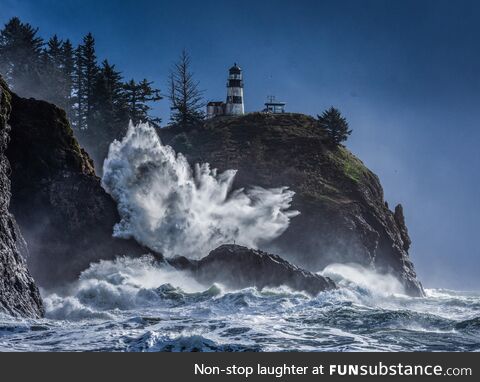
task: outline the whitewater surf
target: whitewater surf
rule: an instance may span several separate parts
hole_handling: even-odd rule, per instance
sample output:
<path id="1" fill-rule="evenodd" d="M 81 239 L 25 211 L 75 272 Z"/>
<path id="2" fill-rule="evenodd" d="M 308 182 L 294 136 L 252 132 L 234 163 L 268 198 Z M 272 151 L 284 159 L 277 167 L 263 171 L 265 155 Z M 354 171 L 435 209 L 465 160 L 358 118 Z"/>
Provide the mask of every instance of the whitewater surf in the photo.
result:
<path id="1" fill-rule="evenodd" d="M 241 290 L 228 290 L 221 285 L 201 286 L 182 273 L 159 264 L 149 257 L 139 259 L 121 258 L 94 264 L 82 274 L 79 280 L 62 293 L 49 294 L 42 291 L 47 311 L 46 318 L 35 320 L 0 316 L 0 350 L 53 351 L 330 351 L 480 351 L 480 294 L 433 289 L 426 289 L 427 296 L 423 298 L 412 298 L 393 291 L 384 291 L 375 288 L 384 284 L 384 277 L 369 273 L 371 287 L 360 281 L 365 276 L 357 266 L 335 265 L 326 270 L 342 287 L 337 290 L 323 292 L 314 298 L 282 288 L 276 290 L 248 288 Z"/>
<path id="2" fill-rule="evenodd" d="M 104 164 L 102 184 L 117 202 L 121 220 L 114 228 L 114 236 L 126 238 L 133 237 L 139 242 L 150 248 L 168 256 L 180 255 L 192 258 L 203 257 L 220 245 L 233 242 L 250 247 L 256 248 L 263 243 L 267 243 L 282 234 L 288 227 L 291 218 L 300 213 L 290 209 L 294 193 L 286 187 L 266 189 L 254 186 L 248 189 L 231 190 L 236 171 L 230 170 L 218 174 L 216 169 L 210 169 L 209 163 L 195 164 L 193 169 L 181 153 L 176 153 L 170 146 L 164 145 L 153 127 L 145 123 L 134 125 L 130 123 L 126 136 L 120 141 L 115 141 L 111 144 L 108 156 Z"/>

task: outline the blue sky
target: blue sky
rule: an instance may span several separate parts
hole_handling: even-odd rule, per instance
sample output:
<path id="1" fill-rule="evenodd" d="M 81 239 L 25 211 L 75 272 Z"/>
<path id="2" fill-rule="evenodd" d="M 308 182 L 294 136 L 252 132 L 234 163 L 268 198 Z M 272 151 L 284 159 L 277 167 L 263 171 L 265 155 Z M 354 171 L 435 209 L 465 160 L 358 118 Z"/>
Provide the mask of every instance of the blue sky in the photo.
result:
<path id="1" fill-rule="evenodd" d="M 76 43 L 90 30 L 96 38 L 99 59 L 108 58 L 126 77 L 149 78 L 165 91 L 168 70 L 183 47 L 192 55 L 194 70 L 207 99 L 224 99 L 226 70 L 235 61 L 244 69 L 246 111 L 260 110 L 267 95 L 273 94 L 287 102 L 287 110 L 315 115 L 331 105 L 339 107 L 348 119 L 354 131 L 347 146 L 380 176 L 390 207 L 400 202 L 404 205 L 407 222 L 413 242 L 411 255 L 421 279 L 427 286 L 480 290 L 480 250 L 478 245 L 480 205 L 480 157 L 478 147 L 480 140 L 480 3 L 476 1 L 369 0 L 295 1 L 104 1 L 0 0 L 0 23 L 4 24 L 13 15 L 40 28 L 40 35 L 47 37 L 55 33 Z M 164 100 L 155 111 L 167 121 L 168 103 Z"/>

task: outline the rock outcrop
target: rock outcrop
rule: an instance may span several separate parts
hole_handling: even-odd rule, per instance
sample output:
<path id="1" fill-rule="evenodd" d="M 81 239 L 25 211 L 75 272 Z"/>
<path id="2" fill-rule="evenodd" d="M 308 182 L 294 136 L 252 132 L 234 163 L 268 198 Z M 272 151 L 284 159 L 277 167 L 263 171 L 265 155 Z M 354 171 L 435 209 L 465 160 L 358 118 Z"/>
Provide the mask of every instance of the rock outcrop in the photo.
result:
<path id="1" fill-rule="evenodd" d="M 265 248 L 308 270 L 317 271 L 332 263 L 345 263 L 352 262 L 372 267 L 379 271 L 395 275 L 403 284 L 408 293 L 415 296 L 423 295 L 422 285 L 418 282 L 408 251 L 410 242 L 404 221 L 403 210 L 398 206 L 395 215 L 386 205 L 379 179 L 358 159 L 343 146 L 332 147 L 312 117 L 299 114 L 271 114 L 254 113 L 238 117 L 220 117 L 212 119 L 195 128 L 185 129 L 174 127 L 158 130 L 163 142 L 172 145 L 174 149 L 185 154 L 190 163 L 207 162 L 221 171 L 228 169 L 238 169 L 234 188 L 256 185 L 267 187 L 289 186 L 296 193 L 292 207 L 302 213 L 293 219 L 287 231 L 269 247 Z"/>
<path id="2" fill-rule="evenodd" d="M 355 262 L 395 276 L 402 282 L 409 294 L 417 296 L 423 293 L 408 254 L 410 243 L 402 207 L 397 207 L 394 213 L 386 206 L 381 185 L 377 177 L 343 146 L 331 147 L 313 118 L 299 114 L 277 115 L 254 113 L 243 116 L 215 118 L 194 129 L 172 127 L 159 130 L 163 141 L 185 154 L 190 162 L 208 162 L 221 171 L 232 168 L 238 170 L 234 188 L 256 185 L 267 187 L 288 186 L 296 192 L 292 208 L 300 211 L 301 215 L 293 219 L 287 231 L 269 246 L 263 249 L 276 253 L 302 268 L 316 272 L 331 263 Z M 102 188 L 87 154 L 78 144 L 63 111 L 46 102 L 20 98 L 11 94 L 10 136 L 11 140 L 6 154 L 11 164 L 12 196 L 11 207 L 30 249 L 28 264 L 36 280 L 45 287 L 72 280 L 93 261 L 112 258 L 120 254 L 137 255 L 150 252 L 133 241 L 112 238 L 112 228 L 119 220 L 115 202 Z"/>
<path id="3" fill-rule="evenodd" d="M 7 122 L 11 108 L 11 97 L 4 82 L 0 76 L 0 312 L 16 315 L 37 318 L 42 316 L 44 311 L 39 291 L 27 268 L 23 255 L 27 255 L 27 247 L 15 221 L 9 211 L 10 199 L 10 182 L 9 177 L 10 167 L 4 153 L 7 146 L 9 129 Z"/>
<path id="4" fill-rule="evenodd" d="M 30 254 L 28 261 L 29 268 L 39 284 L 44 287 L 55 286 L 64 282 L 73 280 L 93 261 L 104 259 L 111 259 L 118 255 L 139 255 L 150 252 L 132 240 L 117 239 L 112 237 L 113 226 L 119 219 L 115 202 L 101 187 L 100 179 L 95 175 L 92 162 L 88 155 L 79 145 L 68 122 L 64 111 L 47 102 L 21 98 L 12 93 L 11 98 L 12 109 L 9 121 L 11 127 L 10 142 L 6 154 L 11 164 L 12 202 L 11 209 L 29 246 Z"/>
<path id="5" fill-rule="evenodd" d="M 219 283 L 231 288 L 236 289 L 251 287 L 263 288 L 285 286 L 297 291 L 305 291 L 311 295 L 315 295 L 322 291 L 332 289 L 336 287 L 334 282 L 328 278 L 303 270 L 291 264 L 278 256 L 261 251 L 247 248 L 242 246 L 230 244 L 231 245 L 223 245 L 212 251 L 205 257 L 197 261 L 179 257 L 167 260 L 171 265 L 178 269 L 189 271 L 195 279 L 201 283 L 208 285 Z"/>

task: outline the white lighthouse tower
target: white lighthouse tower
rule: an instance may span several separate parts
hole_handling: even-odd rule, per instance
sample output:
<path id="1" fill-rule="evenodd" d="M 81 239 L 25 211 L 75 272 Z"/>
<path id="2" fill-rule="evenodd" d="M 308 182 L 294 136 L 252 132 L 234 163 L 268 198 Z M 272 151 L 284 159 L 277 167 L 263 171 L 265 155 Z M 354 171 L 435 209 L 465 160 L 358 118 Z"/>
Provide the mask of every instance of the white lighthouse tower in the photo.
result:
<path id="1" fill-rule="evenodd" d="M 229 70 L 229 75 L 227 85 L 227 97 L 225 109 L 225 115 L 237 115 L 244 114 L 243 88 L 243 84 L 242 73 L 241 68 L 235 63 Z"/>

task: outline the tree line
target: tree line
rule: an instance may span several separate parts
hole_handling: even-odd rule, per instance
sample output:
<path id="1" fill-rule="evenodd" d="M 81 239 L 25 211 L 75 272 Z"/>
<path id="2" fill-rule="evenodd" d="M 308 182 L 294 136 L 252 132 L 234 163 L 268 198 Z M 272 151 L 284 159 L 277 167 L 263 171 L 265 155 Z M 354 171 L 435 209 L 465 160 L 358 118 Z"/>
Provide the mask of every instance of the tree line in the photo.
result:
<path id="1" fill-rule="evenodd" d="M 98 172 L 111 142 L 124 136 L 130 119 L 133 123 L 148 122 L 158 128 L 161 122 L 160 118 L 152 114 L 153 105 L 164 97 L 149 79 L 138 80 L 133 79 L 125 80 L 117 67 L 106 59 L 99 64 L 96 51 L 94 36 L 90 33 L 84 36 L 81 42 L 76 46 L 68 39 L 62 40 L 56 34 L 46 41 L 37 34 L 39 30 L 15 17 L 8 21 L 0 32 L 0 73 L 15 92 L 22 96 L 46 100 L 64 109 L 81 144 L 86 147 L 96 163 Z M 169 76 L 169 88 L 167 97 L 171 100 L 171 122 L 184 125 L 196 123 L 203 118 L 202 109 L 204 105 L 201 91 L 190 70 L 190 58 L 184 50 Z"/>
<path id="2" fill-rule="evenodd" d="M 125 80 L 117 67 L 106 59 L 99 64 L 96 51 L 94 35 L 87 33 L 76 47 L 69 39 L 64 40 L 55 35 L 45 41 L 38 33 L 37 29 L 15 17 L 8 21 L 0 32 L 0 73 L 15 92 L 22 96 L 46 100 L 64 109 L 78 139 L 94 160 L 99 174 L 110 144 L 113 140 L 122 138 L 125 134 L 130 120 L 134 123 L 147 122 L 156 127 L 160 127 L 161 119 L 152 114 L 153 105 L 164 98 L 160 90 L 154 86 L 152 81 L 145 79 L 138 81 L 134 79 Z M 191 70 L 191 59 L 184 49 L 170 71 L 166 98 L 170 99 L 171 123 L 184 127 L 195 126 L 204 118 L 203 110 L 204 106 L 203 93 Z M 326 136 L 333 145 L 338 145 L 345 141 L 351 133 L 347 122 L 338 109 L 332 107 L 318 117 L 318 126 L 326 131 Z"/>

